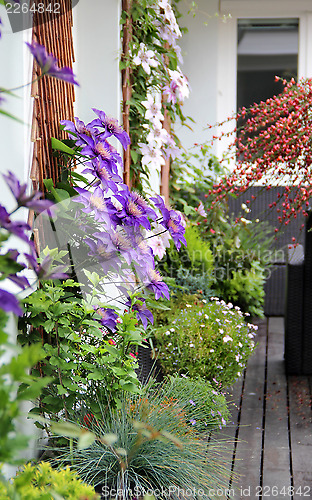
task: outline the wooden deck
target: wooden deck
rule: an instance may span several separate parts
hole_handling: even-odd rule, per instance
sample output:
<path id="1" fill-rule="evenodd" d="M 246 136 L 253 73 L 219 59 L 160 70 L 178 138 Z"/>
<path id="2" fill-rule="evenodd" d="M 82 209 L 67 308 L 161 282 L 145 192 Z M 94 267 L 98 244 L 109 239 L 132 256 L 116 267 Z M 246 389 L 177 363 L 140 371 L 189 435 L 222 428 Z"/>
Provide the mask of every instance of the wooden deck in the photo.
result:
<path id="1" fill-rule="evenodd" d="M 224 498 L 247 499 L 260 499 L 297 500 L 312 497 L 312 415 L 311 411 L 312 389 L 312 377 L 286 377 L 283 358 L 284 348 L 284 327 L 282 318 L 269 318 L 258 323 L 259 328 L 256 340 L 259 344 L 249 362 L 242 379 L 235 384 L 228 395 L 229 399 L 234 402 L 231 423 L 222 434 L 231 437 L 234 443 L 228 463 L 229 475 L 228 493 Z M 231 473 L 238 474 L 240 478 L 234 482 L 231 478 Z"/>

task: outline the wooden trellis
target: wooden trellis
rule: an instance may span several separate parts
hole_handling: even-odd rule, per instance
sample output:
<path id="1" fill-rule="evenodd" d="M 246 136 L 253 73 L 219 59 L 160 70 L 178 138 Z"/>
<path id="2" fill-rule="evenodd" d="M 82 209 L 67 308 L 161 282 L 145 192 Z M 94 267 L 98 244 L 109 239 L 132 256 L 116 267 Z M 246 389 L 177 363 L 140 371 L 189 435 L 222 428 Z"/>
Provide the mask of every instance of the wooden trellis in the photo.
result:
<path id="1" fill-rule="evenodd" d="M 60 131 L 60 121 L 65 119 L 73 120 L 74 116 L 73 104 L 75 99 L 73 85 L 51 77 L 45 76 L 32 85 L 31 95 L 34 99 L 32 127 L 32 140 L 34 144 L 33 156 L 30 177 L 35 188 L 39 187 L 40 190 L 44 190 L 43 179 L 53 178 L 54 184 L 59 178 L 60 173 L 56 158 L 52 156 L 51 143 L 52 136 L 61 139 L 66 138 L 66 134 Z M 34 15 L 33 39 L 44 46 L 49 54 L 51 53 L 59 60 L 59 67 L 67 66 L 71 68 L 74 60 L 72 29 L 73 24 L 72 13 L 72 0 L 59 0 L 61 16 L 47 11 Z M 33 80 L 40 75 L 40 69 L 34 60 L 33 73 Z M 50 0 L 39 0 L 46 5 L 51 4 Z M 39 17 L 42 22 L 38 23 Z"/>
<path id="2" fill-rule="evenodd" d="M 132 93 L 131 80 L 131 68 L 127 65 L 122 71 L 122 86 L 123 108 L 123 126 L 125 131 L 130 135 L 130 101 Z M 122 0 L 122 9 L 126 16 L 126 20 L 123 29 L 122 52 L 122 61 L 127 62 L 129 54 L 129 49 L 132 36 L 132 25 L 131 12 L 132 0 Z M 130 171 L 131 159 L 130 146 L 124 153 L 124 173 L 123 175 L 125 184 L 130 187 Z"/>
<path id="3" fill-rule="evenodd" d="M 127 64 L 126 66 L 122 71 L 122 86 L 123 108 L 123 126 L 125 131 L 130 135 L 130 106 L 129 102 L 132 94 L 131 69 Z M 131 43 L 133 29 L 132 24 L 131 12 L 133 0 L 122 0 L 122 9 L 125 15 L 125 23 L 123 24 L 122 41 L 122 61 L 127 62 L 129 57 L 130 41 Z M 160 192 L 164 197 L 166 202 L 169 203 L 169 186 L 170 164 L 170 160 L 168 157 L 161 169 Z M 126 185 L 131 186 L 130 174 L 131 162 L 130 146 L 124 153 L 124 181 Z M 166 108 L 165 110 L 163 127 L 170 133 L 170 121 Z"/>

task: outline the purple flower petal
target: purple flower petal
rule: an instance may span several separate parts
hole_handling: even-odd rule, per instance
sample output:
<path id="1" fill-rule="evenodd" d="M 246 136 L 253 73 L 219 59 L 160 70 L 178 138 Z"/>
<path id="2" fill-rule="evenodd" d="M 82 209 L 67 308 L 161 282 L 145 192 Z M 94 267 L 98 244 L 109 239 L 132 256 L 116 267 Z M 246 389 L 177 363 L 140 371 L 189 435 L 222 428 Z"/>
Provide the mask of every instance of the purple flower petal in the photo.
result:
<path id="1" fill-rule="evenodd" d="M 33 40 L 31 44 L 27 42 L 26 43 L 35 59 L 40 67 L 42 71 L 42 75 L 48 75 L 67 82 L 74 84 L 79 85 L 75 78 L 72 69 L 67 67 L 59 68 L 58 65 L 58 60 L 52 54 L 48 54 L 45 47 Z"/>
<path id="2" fill-rule="evenodd" d="M 100 323 L 104 326 L 111 330 L 114 333 L 116 330 L 116 326 L 118 315 L 113 309 L 98 308 L 98 309 L 95 308 L 96 311 L 101 317 Z"/>
<path id="3" fill-rule="evenodd" d="M 48 200 L 40 200 L 41 194 L 39 191 L 35 192 L 30 195 L 26 195 L 27 188 L 27 184 L 20 184 L 18 179 L 13 172 L 9 171 L 8 170 L 8 174 L 2 174 L 4 178 L 12 192 L 19 206 L 24 206 L 35 211 L 36 212 L 40 213 L 46 210 L 50 210 L 54 203 Z"/>
<path id="4" fill-rule="evenodd" d="M 99 119 L 92 121 L 93 126 L 102 127 L 106 130 L 101 136 L 102 141 L 103 140 L 111 136 L 116 137 L 120 142 L 125 150 L 127 149 L 128 145 L 130 145 L 130 138 L 129 136 L 118 123 L 117 119 L 107 116 L 104 112 L 99 110 L 95 108 L 91 108 L 99 118 Z"/>
<path id="5" fill-rule="evenodd" d="M 12 294 L 4 290 L 0 289 L 0 308 L 6 312 L 12 312 L 18 316 L 22 316 L 23 312 L 16 297 Z"/>

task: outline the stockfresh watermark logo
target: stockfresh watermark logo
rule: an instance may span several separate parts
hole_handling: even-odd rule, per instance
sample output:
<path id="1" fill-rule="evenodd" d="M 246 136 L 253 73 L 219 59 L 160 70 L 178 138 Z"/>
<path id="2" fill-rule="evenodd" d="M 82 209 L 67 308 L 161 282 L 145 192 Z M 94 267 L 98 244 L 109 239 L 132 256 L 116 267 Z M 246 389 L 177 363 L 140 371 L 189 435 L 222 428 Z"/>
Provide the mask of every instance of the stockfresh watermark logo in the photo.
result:
<path id="1" fill-rule="evenodd" d="M 64 0 L 45 0 L 41 1 L 37 0 L 21 0 L 17 1 L 9 0 L 4 0 L 4 3 L 13 34 L 14 33 L 29 29 L 35 26 L 50 22 L 65 14 L 67 12 L 76 6 L 79 2 L 79 0 L 66 1 Z"/>

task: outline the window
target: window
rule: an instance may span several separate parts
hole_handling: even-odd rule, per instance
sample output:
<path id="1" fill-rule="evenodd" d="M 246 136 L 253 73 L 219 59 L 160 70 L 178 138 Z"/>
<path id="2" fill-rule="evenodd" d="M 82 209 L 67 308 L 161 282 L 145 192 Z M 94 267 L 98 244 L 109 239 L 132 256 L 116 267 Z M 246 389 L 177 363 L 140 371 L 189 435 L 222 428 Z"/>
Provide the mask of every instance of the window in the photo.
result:
<path id="1" fill-rule="evenodd" d="M 255 102 L 260 102 L 282 92 L 283 88 L 282 82 L 274 80 L 276 75 L 288 80 L 293 77 L 297 80 L 298 52 L 298 19 L 238 19 L 237 23 L 237 109 L 250 106 Z"/>

